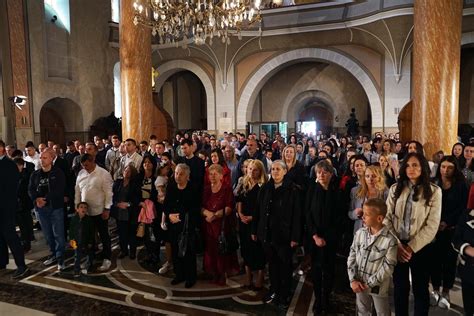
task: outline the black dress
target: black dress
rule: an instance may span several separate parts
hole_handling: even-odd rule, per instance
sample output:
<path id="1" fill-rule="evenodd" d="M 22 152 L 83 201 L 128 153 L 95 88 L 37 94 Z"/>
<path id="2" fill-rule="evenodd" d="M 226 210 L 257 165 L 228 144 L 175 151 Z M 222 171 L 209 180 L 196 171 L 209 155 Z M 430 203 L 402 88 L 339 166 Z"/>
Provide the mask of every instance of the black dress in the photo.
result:
<path id="1" fill-rule="evenodd" d="M 263 270 L 265 266 L 265 259 L 263 247 L 259 240 L 255 241 L 251 240 L 251 223 L 246 224 L 239 220 L 239 234 L 241 245 L 241 255 L 244 261 L 245 265 L 249 267 L 253 271 Z M 245 193 L 241 192 L 237 197 L 237 203 L 242 203 L 241 213 L 246 216 L 255 216 L 255 212 L 257 204 L 257 199 L 260 188 L 260 185 L 255 185 L 251 190 Z"/>

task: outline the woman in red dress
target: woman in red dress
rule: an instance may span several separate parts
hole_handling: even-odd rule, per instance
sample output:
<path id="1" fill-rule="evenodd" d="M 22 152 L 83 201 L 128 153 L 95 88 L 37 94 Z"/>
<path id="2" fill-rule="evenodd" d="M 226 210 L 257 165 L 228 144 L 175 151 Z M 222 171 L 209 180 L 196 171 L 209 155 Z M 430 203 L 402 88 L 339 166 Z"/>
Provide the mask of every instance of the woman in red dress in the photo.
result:
<path id="1" fill-rule="evenodd" d="M 235 225 L 235 216 L 233 213 L 233 195 L 231 187 L 223 184 L 223 169 L 221 165 L 217 164 L 213 164 L 208 168 L 209 184 L 205 184 L 202 209 L 201 213 L 204 218 L 203 227 L 205 246 L 203 261 L 204 261 L 204 271 L 213 276 L 213 284 L 226 285 L 226 274 L 229 275 L 238 272 L 239 268 L 236 251 L 228 255 L 219 255 L 217 246 L 222 224 L 222 220 L 225 211 L 225 231 L 228 232 L 231 227 Z"/>

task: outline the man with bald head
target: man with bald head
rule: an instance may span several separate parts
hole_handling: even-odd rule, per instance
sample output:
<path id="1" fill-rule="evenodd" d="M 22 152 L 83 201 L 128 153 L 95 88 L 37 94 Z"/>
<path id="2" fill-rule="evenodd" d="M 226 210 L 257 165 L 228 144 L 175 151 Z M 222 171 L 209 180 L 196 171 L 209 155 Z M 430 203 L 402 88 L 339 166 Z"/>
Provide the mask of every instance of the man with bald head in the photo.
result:
<path id="1" fill-rule="evenodd" d="M 41 169 L 35 171 L 31 176 L 28 188 L 29 195 L 32 200 L 48 245 L 51 253 L 51 255 L 42 263 L 47 266 L 57 263 L 60 271 L 65 270 L 64 259 L 65 244 L 64 225 L 64 201 L 66 182 L 65 176 L 60 168 L 53 166 L 53 160 L 55 157 L 54 151 L 50 148 L 46 148 L 40 155 Z"/>
<path id="2" fill-rule="evenodd" d="M 266 171 L 267 169 L 267 161 L 264 155 L 261 151 L 259 151 L 258 145 L 256 139 L 252 138 L 248 138 L 248 139 L 245 146 L 246 149 L 242 151 L 242 154 L 240 158 L 237 171 L 238 173 L 238 177 L 241 177 L 243 175 L 242 170 L 242 165 L 245 160 L 252 159 L 256 159 L 261 160 L 264 165 Z"/>

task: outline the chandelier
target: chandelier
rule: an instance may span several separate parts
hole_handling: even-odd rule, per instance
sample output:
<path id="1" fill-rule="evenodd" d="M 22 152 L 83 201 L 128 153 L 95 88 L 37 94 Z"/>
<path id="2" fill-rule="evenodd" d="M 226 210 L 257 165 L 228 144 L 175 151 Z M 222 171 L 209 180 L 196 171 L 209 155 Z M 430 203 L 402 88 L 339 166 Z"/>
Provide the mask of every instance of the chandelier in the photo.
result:
<path id="1" fill-rule="evenodd" d="M 193 39 L 196 45 L 203 45 L 209 38 L 209 44 L 212 44 L 214 36 L 220 38 L 223 43 L 230 44 L 230 36 L 237 36 L 241 40 L 241 30 L 252 26 L 259 22 L 259 30 L 261 33 L 261 21 L 260 8 L 261 0 L 174 0 L 136 0 L 133 5 L 135 12 L 133 23 L 136 25 L 140 24 L 152 29 L 152 36 L 159 36 L 159 44 L 173 43 L 177 45 L 180 40 L 185 48 L 189 39 Z"/>

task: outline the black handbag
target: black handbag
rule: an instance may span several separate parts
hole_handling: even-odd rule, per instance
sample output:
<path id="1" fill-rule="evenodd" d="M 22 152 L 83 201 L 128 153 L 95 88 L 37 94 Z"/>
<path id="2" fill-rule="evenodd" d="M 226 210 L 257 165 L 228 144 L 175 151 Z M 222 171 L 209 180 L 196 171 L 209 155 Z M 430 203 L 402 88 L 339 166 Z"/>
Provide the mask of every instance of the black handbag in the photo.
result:
<path id="1" fill-rule="evenodd" d="M 179 234 L 178 239 L 178 257 L 183 258 L 184 258 L 187 252 L 189 243 L 189 236 L 188 225 L 189 217 L 187 213 L 185 216 L 185 220 L 182 232 Z"/>
<path id="2" fill-rule="evenodd" d="M 218 239 L 218 246 L 217 244 L 218 250 L 218 254 L 221 255 L 228 255 L 235 251 L 239 248 L 239 243 L 236 232 L 232 229 L 226 234 L 225 233 L 225 208 L 223 211 L 223 215 L 221 229 Z"/>

